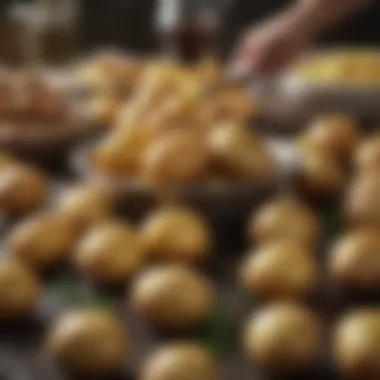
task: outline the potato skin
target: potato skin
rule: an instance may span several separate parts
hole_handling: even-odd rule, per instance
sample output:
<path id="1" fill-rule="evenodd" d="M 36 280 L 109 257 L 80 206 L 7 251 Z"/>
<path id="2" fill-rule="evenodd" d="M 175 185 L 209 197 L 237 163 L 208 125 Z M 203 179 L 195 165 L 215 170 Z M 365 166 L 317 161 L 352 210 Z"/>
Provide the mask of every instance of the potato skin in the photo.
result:
<path id="1" fill-rule="evenodd" d="M 380 284 L 380 264 L 379 260 L 380 250 L 380 237 L 377 230 L 367 228 L 363 228 L 346 234 L 339 238 L 332 247 L 330 255 L 329 266 L 330 275 L 335 282 L 345 288 L 355 290 L 360 290 L 376 291 Z"/>
<path id="2" fill-rule="evenodd" d="M 33 272 L 17 261 L 3 258 L 0 258 L 0 320 L 4 319 L 9 320 L 30 316 L 37 306 L 40 297 L 42 293 L 42 287 L 38 279 Z"/>
<path id="3" fill-rule="evenodd" d="M 207 278 L 192 269 L 177 265 L 167 265 L 146 270 L 139 275 L 132 287 L 131 294 L 131 301 L 134 308 L 137 311 L 148 320 L 159 327 L 176 330 L 184 330 L 199 326 L 208 319 L 213 309 L 215 298 L 213 288 Z"/>
<path id="4" fill-rule="evenodd" d="M 243 262 L 242 271 L 242 279 L 244 286 L 257 296 L 272 299 L 294 299 L 301 298 L 309 294 L 316 288 L 317 282 L 317 264 L 314 252 L 311 252 L 298 243 L 291 241 L 277 241 L 277 242 L 263 246 L 251 252 Z"/>
<path id="5" fill-rule="evenodd" d="M 102 189 L 86 185 L 76 185 L 66 190 L 59 199 L 58 208 L 60 211 L 73 218 L 79 229 L 81 231 L 103 223 L 111 219 L 114 213 L 114 203 L 110 197 Z"/>
<path id="6" fill-rule="evenodd" d="M 294 240 L 303 243 L 307 248 L 314 247 L 319 237 L 320 231 L 319 223 L 315 214 L 308 207 L 298 200 L 290 198 L 278 198 L 265 204 L 255 212 L 253 212 L 248 225 L 248 233 L 251 239 L 255 243 L 264 243 L 275 240 Z"/>
<path id="7" fill-rule="evenodd" d="M 43 213 L 25 220 L 15 227 L 9 236 L 8 247 L 12 255 L 34 269 L 39 270 L 47 269 L 55 266 L 68 259 L 77 241 L 78 236 L 75 225 L 70 218 L 63 214 L 57 213 Z"/>
<path id="8" fill-rule="evenodd" d="M 100 225 L 89 230 L 81 239 L 75 251 L 74 258 L 74 262 L 79 271 L 95 281 L 109 285 L 125 284 L 130 277 L 138 272 L 144 263 L 146 258 L 145 249 L 142 240 L 137 231 L 130 226 L 120 223 L 113 222 Z"/>
<path id="9" fill-rule="evenodd" d="M 70 312 L 61 316 L 55 323 L 49 333 L 47 341 L 47 347 L 49 352 L 53 359 L 63 366 L 67 370 L 74 373 L 99 376 L 113 373 L 121 369 L 129 353 L 129 337 L 123 325 L 111 314 L 107 312 L 98 310 L 84 309 Z"/>
<path id="10" fill-rule="evenodd" d="M 351 312 L 345 316 L 337 323 L 334 334 L 334 348 L 335 358 L 339 368 L 344 375 L 362 378 L 373 379 L 379 378 L 380 372 L 378 357 L 378 353 L 380 350 L 380 312 L 378 308 L 373 309 L 364 309 Z"/>
<path id="11" fill-rule="evenodd" d="M 0 209 L 12 215 L 18 215 L 32 211 L 42 206 L 48 197 L 49 187 L 47 179 L 42 173 L 37 170 L 19 165 L 10 165 L 10 166 L 0 171 Z"/>
<path id="12" fill-rule="evenodd" d="M 193 380 L 220 380 L 215 361 L 209 353 L 201 347 L 193 343 L 174 343 L 160 348 L 149 357 L 142 368 L 141 380 L 176 380 L 180 379 Z"/>
<path id="13" fill-rule="evenodd" d="M 142 235 L 149 253 L 151 257 L 165 261 L 192 264 L 202 262 L 209 254 L 213 246 L 213 235 L 210 227 L 207 221 L 197 212 L 187 208 L 176 206 L 167 206 L 156 211 L 147 216 L 142 226 Z"/>
<path id="14" fill-rule="evenodd" d="M 325 115 L 312 121 L 308 128 L 300 137 L 298 141 L 298 147 L 303 151 L 316 151 L 337 160 L 342 163 L 348 163 L 353 152 L 359 140 L 358 124 L 352 119 L 345 115 Z"/>
<path id="15" fill-rule="evenodd" d="M 322 339 L 322 329 L 318 318 L 311 312 L 302 306 L 291 303 L 275 303 L 260 310 L 249 320 L 244 331 L 244 342 L 247 354 L 249 358 L 264 367 L 277 371 L 291 371 L 305 368 L 315 364 L 320 359 Z"/>

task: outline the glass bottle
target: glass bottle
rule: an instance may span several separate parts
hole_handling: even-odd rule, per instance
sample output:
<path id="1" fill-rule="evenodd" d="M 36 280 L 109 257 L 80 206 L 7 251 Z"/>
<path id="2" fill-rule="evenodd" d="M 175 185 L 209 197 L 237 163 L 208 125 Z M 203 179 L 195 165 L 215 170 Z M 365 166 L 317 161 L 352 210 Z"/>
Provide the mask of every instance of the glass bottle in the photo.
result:
<path id="1" fill-rule="evenodd" d="M 22 18 L 25 25 L 24 44 L 24 48 L 28 57 L 28 61 L 39 64 L 52 65 L 61 65 L 69 63 L 76 55 L 79 47 L 79 21 L 80 11 L 79 6 L 76 0 L 35 0 L 24 13 Z"/>
<path id="2" fill-rule="evenodd" d="M 219 29 L 219 22 L 217 12 L 205 0 L 158 0 L 155 22 L 161 46 L 164 52 L 186 61 L 194 61 L 209 55 L 215 54 Z"/>

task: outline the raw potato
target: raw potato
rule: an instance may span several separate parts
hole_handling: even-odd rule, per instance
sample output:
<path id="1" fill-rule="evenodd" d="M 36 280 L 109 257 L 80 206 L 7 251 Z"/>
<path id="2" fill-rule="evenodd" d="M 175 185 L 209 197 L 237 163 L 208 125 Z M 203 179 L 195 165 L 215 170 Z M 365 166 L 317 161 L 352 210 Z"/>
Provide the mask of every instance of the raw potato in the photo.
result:
<path id="1" fill-rule="evenodd" d="M 99 376 L 113 373 L 118 371 L 123 368 L 124 363 L 128 356 L 130 343 L 128 334 L 125 330 L 124 326 L 111 314 L 107 312 L 98 310 L 80 310 L 70 312 L 60 317 L 55 323 L 48 336 L 47 347 L 53 358 L 67 370 L 74 373 Z"/>
<path id="2" fill-rule="evenodd" d="M 246 127 L 242 125 L 233 123 L 228 123 L 212 129 L 208 139 L 208 145 L 212 156 L 215 162 L 229 170 L 237 179 L 252 181 L 263 181 L 273 179 L 277 169 L 275 160 L 266 146 Z"/>
<path id="3" fill-rule="evenodd" d="M 335 159 L 339 160 L 340 162 L 347 163 L 357 144 L 359 139 L 358 125 L 354 120 L 347 116 L 343 115 L 328 115 L 315 119 L 306 131 L 301 136 L 299 140 L 299 148 L 304 152 L 317 150 L 316 151 Z"/>
<path id="4" fill-rule="evenodd" d="M 262 366 L 278 371 L 289 371 L 301 369 L 311 366 L 317 363 L 320 358 L 322 342 L 322 328 L 318 319 L 313 313 L 302 306 L 290 303 L 277 303 L 262 309 L 255 313 L 248 323 L 244 332 L 244 337 L 245 347 L 249 358 Z"/>
<path id="5" fill-rule="evenodd" d="M 357 226 L 371 226 L 375 227 L 380 226 L 380 177 L 376 174 L 378 173 L 370 171 L 372 172 L 366 172 L 357 176 L 351 183 L 345 200 L 344 211 L 346 217 L 351 224 Z"/>
<path id="6" fill-rule="evenodd" d="M 145 244 L 150 255 L 158 259 L 186 263 L 194 263 L 201 262 L 206 258 L 213 246 L 213 238 L 211 229 L 206 220 L 195 211 L 185 208 L 172 206 L 160 209 L 151 214 L 146 218 L 142 227 L 142 233 Z"/>
<path id="7" fill-rule="evenodd" d="M 318 152 L 309 151 L 309 152 L 301 155 L 302 163 L 302 167 L 299 176 L 299 186 L 301 191 L 307 195 L 310 195 L 314 197 L 326 197 L 339 195 L 343 190 L 346 180 L 346 174 L 342 166 L 338 161 Z"/>
<path id="8" fill-rule="evenodd" d="M 215 360 L 205 349 L 193 343 L 174 343 L 160 348 L 149 357 L 144 364 L 140 378 L 142 380 L 216 380 L 220 379 L 216 366 Z"/>
<path id="9" fill-rule="evenodd" d="M 339 284 L 347 288 L 358 290 L 372 290 L 377 291 L 380 286 L 380 237 L 377 230 L 369 229 L 363 229 L 351 232 L 343 236 L 333 245 L 329 263 L 330 272 L 333 279 Z"/>
<path id="10" fill-rule="evenodd" d="M 160 327 L 178 330 L 190 329 L 199 326 L 209 318 L 214 306 L 215 297 L 213 289 L 207 278 L 191 269 L 175 265 L 170 265 L 147 270 L 138 277 L 133 285 L 132 292 L 132 303 L 135 309 L 142 315 L 150 321 Z"/>
<path id="11" fill-rule="evenodd" d="M 379 355 L 380 349 L 380 309 L 365 309 L 352 312 L 343 317 L 337 326 L 335 331 L 334 348 L 337 363 L 341 371 L 346 375 L 366 379 L 378 379 L 380 376 Z"/>
<path id="12" fill-rule="evenodd" d="M 48 197 L 49 186 L 47 180 L 44 175 L 37 170 L 18 165 L 10 165 L 10 166 L 1 171 L 0 172 L 0 209 L 11 214 L 20 214 L 32 211 L 43 205 Z"/>
<path id="13" fill-rule="evenodd" d="M 248 228 L 248 232 L 252 240 L 260 243 L 264 243 L 276 240 L 293 240 L 305 244 L 307 248 L 314 247 L 318 239 L 320 231 L 319 223 L 315 214 L 304 204 L 300 201 L 290 198 L 278 198 L 268 203 L 256 212 L 254 212 L 250 220 Z"/>
<path id="14" fill-rule="evenodd" d="M 380 134 L 378 133 L 371 136 L 360 143 L 356 150 L 354 159 L 356 168 L 361 171 L 374 170 L 378 170 L 380 167 Z"/>
<path id="15" fill-rule="evenodd" d="M 198 180 L 204 175 L 208 164 L 208 153 L 199 135 L 195 132 L 182 130 L 174 130 L 163 135 L 151 144 L 148 148 L 142 161 L 141 172 L 142 179 L 147 183 L 155 185 L 166 184 L 183 184 Z"/>
<path id="16" fill-rule="evenodd" d="M 0 319 L 11 319 L 23 317 L 31 315 L 37 305 L 42 292 L 41 285 L 35 275 L 20 263 L 16 261 L 0 258 Z"/>
<path id="17" fill-rule="evenodd" d="M 61 197 L 59 201 L 58 208 L 59 210 L 73 218 L 73 219 L 78 225 L 79 229 L 86 229 L 109 220 L 114 213 L 114 204 L 108 195 L 103 190 L 87 185 L 77 185 L 66 190 Z"/>
<path id="18" fill-rule="evenodd" d="M 123 284 L 143 266 L 146 257 L 142 239 L 137 232 L 131 227 L 124 224 L 114 222 L 95 227 L 84 236 L 75 250 L 74 261 L 79 270 L 93 279 L 102 283 L 111 284 Z"/>
<path id="19" fill-rule="evenodd" d="M 73 224 L 71 219 L 64 215 L 56 213 L 45 213 L 23 221 L 11 232 L 9 239 L 9 249 L 12 254 L 26 264 L 36 269 L 42 269 L 49 268 L 58 264 L 67 259 L 72 252 L 76 243 L 77 237 L 77 233 L 75 224 Z"/>
<path id="20" fill-rule="evenodd" d="M 292 241 L 278 241 L 278 242 L 266 245 L 250 253 L 248 257 L 244 260 L 242 270 L 242 279 L 245 287 L 257 295 L 264 298 L 287 298 L 291 299 L 305 296 L 315 289 L 317 282 L 317 263 L 314 256 L 314 252 L 310 252 L 299 244 Z"/>

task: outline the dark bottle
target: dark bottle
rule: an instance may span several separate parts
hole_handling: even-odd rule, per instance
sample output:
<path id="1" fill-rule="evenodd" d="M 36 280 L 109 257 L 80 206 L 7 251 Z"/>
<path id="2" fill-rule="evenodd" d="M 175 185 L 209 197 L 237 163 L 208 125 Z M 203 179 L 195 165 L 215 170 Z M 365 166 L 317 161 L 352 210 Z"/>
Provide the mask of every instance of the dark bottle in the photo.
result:
<path id="1" fill-rule="evenodd" d="M 219 30 L 219 21 L 217 11 L 203 0 L 158 0 L 156 15 L 156 27 L 163 52 L 185 61 L 195 61 L 206 56 L 216 54 Z"/>

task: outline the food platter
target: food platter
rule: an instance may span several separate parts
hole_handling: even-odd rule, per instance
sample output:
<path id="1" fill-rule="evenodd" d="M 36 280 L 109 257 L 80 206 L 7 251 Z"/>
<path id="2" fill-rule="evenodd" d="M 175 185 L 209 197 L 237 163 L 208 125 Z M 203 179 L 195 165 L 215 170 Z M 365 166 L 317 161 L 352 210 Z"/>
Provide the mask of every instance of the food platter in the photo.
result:
<path id="1" fill-rule="evenodd" d="M 195 185 L 188 187 L 147 187 L 141 184 L 138 180 L 117 178 L 96 172 L 90 162 L 91 143 L 80 147 L 74 151 L 71 160 L 72 167 L 79 177 L 87 181 L 98 183 L 123 202 L 130 205 L 138 200 L 145 202 L 149 200 L 148 204 L 163 202 L 184 202 L 200 208 L 215 220 L 234 220 L 234 217 L 246 214 L 249 210 L 252 204 L 280 188 L 287 187 L 291 177 L 297 172 L 300 163 L 297 155 L 292 147 L 292 143 L 285 140 L 273 140 L 268 143 L 273 152 L 279 165 L 277 176 L 273 180 L 261 183 L 239 184 L 233 183 Z"/>

